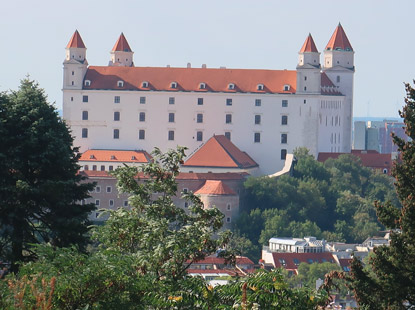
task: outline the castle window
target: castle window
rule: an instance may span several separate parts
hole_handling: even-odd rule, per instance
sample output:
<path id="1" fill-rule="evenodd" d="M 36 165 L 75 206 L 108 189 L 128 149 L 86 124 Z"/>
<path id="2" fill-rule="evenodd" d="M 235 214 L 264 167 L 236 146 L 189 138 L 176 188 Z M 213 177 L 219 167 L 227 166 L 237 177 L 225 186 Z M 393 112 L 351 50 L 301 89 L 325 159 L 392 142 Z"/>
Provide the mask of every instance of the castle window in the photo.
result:
<path id="1" fill-rule="evenodd" d="M 288 107 L 288 100 L 282 100 L 282 107 Z"/>
<path id="2" fill-rule="evenodd" d="M 73 86 L 74 85 L 74 81 L 71 81 L 71 85 Z"/>
<path id="3" fill-rule="evenodd" d="M 96 198 L 95 203 L 96 206 L 100 206 L 100 201 L 101 200 L 97 199 Z"/>
<path id="4" fill-rule="evenodd" d="M 71 97 L 71 101 L 73 101 L 73 97 Z"/>
<path id="5" fill-rule="evenodd" d="M 83 97 L 83 102 L 88 102 L 88 97 L 89 96 L 85 95 Z"/>
<path id="6" fill-rule="evenodd" d="M 82 111 L 82 120 L 88 120 L 88 111 Z"/>
<path id="7" fill-rule="evenodd" d="M 91 81 L 89 80 L 85 80 L 84 85 L 88 87 L 91 85 Z"/>
<path id="8" fill-rule="evenodd" d="M 307 81 L 307 76 L 306 77 L 305 75 L 304 80 Z"/>
<path id="9" fill-rule="evenodd" d="M 124 207 L 128 207 L 128 200 L 124 200 L 123 203 Z"/>
<path id="10" fill-rule="evenodd" d="M 148 88 L 149 84 L 147 81 L 143 81 L 142 84 L 142 88 Z"/>
<path id="11" fill-rule="evenodd" d="M 231 217 L 227 217 L 226 220 L 227 223 L 231 223 Z"/>
<path id="12" fill-rule="evenodd" d="M 113 171 L 113 166 L 111 165 L 109 165 L 109 171 Z"/>
<path id="13" fill-rule="evenodd" d="M 82 138 L 88 138 L 88 128 L 82 128 Z"/>
<path id="14" fill-rule="evenodd" d="M 227 106 L 231 106 L 232 104 L 232 100 L 233 99 L 230 98 L 226 99 L 226 104 Z"/>
<path id="15" fill-rule="evenodd" d="M 197 113 L 197 123 L 203 123 L 203 114 L 199 113 L 198 115 Z"/>
<path id="16" fill-rule="evenodd" d="M 229 83 L 228 86 L 228 90 L 234 90 L 235 88 L 235 84 L 231 83 Z"/>
<path id="17" fill-rule="evenodd" d="M 184 202 L 184 208 L 188 208 L 188 202 Z"/>
<path id="18" fill-rule="evenodd" d="M 231 140 L 231 132 L 225 132 L 225 137 L 229 140 Z"/>
<path id="19" fill-rule="evenodd" d="M 96 171 L 97 169 L 97 165 L 93 165 L 92 168 L 93 171 Z"/>
<path id="20" fill-rule="evenodd" d="M 115 96 L 114 99 L 114 103 L 120 103 L 120 96 Z"/>
<path id="21" fill-rule="evenodd" d="M 169 97 L 169 104 L 171 105 L 175 104 L 175 97 Z"/>
<path id="22" fill-rule="evenodd" d="M 287 144 L 288 138 L 286 133 L 282 133 L 284 134 L 281 134 L 281 144 Z"/>
<path id="23" fill-rule="evenodd" d="M 263 91 L 264 89 L 264 85 L 262 84 L 258 84 L 257 87 L 258 92 L 259 91 Z"/>
<path id="24" fill-rule="evenodd" d="M 172 89 L 176 89 L 177 87 L 177 82 L 172 82 L 170 85 L 170 86 Z"/>
<path id="25" fill-rule="evenodd" d="M 105 165 L 101 165 L 100 169 L 101 171 L 105 171 Z"/>
<path id="26" fill-rule="evenodd" d="M 173 141 L 174 139 L 174 133 L 176 133 L 172 130 L 171 130 L 169 131 L 168 132 L 168 139 L 169 141 Z"/>
<path id="27" fill-rule="evenodd" d="M 74 71 L 72 71 L 72 77 L 74 75 Z"/>
<path id="28" fill-rule="evenodd" d="M 197 141 L 203 141 L 203 132 L 201 131 L 197 131 Z"/>
<path id="29" fill-rule="evenodd" d="M 145 122 L 145 116 L 146 118 L 145 112 L 140 112 L 139 115 L 139 121 L 141 122 Z"/>
<path id="30" fill-rule="evenodd" d="M 289 91 L 290 89 L 290 85 L 284 85 L 284 91 Z"/>
<path id="31" fill-rule="evenodd" d="M 307 89 L 306 85 L 304 88 L 304 91 L 308 90 Z"/>
<path id="32" fill-rule="evenodd" d="M 261 106 L 261 99 L 255 99 L 255 106 Z"/>
<path id="33" fill-rule="evenodd" d="M 114 200 L 112 199 L 109 200 L 109 205 L 110 207 L 114 206 Z"/>
<path id="34" fill-rule="evenodd" d="M 230 211 L 231 209 L 231 205 L 229 202 L 227 205 L 227 210 Z"/>
<path id="35" fill-rule="evenodd" d="M 168 122 L 173 123 L 175 122 L 175 113 L 169 113 L 168 116 Z"/>
<path id="36" fill-rule="evenodd" d="M 114 111 L 114 121 L 120 121 L 120 112 L 116 111 L 115 113 Z"/>
<path id="37" fill-rule="evenodd" d="M 339 83 L 340 81 L 340 76 L 337 76 L 336 78 L 336 82 Z"/>
<path id="38" fill-rule="evenodd" d="M 388 173 L 388 169 L 386 168 L 383 169 L 383 174 L 387 174 Z"/>
<path id="39" fill-rule="evenodd" d="M 307 100 L 305 98 L 303 102 L 305 105 L 307 102 Z"/>
<path id="40" fill-rule="evenodd" d="M 124 86 L 124 82 L 122 81 L 118 81 L 117 83 L 117 87 L 123 87 Z"/>
<path id="41" fill-rule="evenodd" d="M 142 96 L 141 98 L 140 96 L 140 104 L 145 104 L 146 102 L 146 97 Z"/>
<path id="42" fill-rule="evenodd" d="M 286 158 L 287 153 L 287 149 L 281 149 L 281 160 L 285 160 Z"/>
<path id="43" fill-rule="evenodd" d="M 260 133 L 256 132 L 255 134 L 254 132 L 254 143 L 260 143 L 261 139 L 261 137 Z"/>
<path id="44" fill-rule="evenodd" d="M 144 140 L 145 138 L 145 130 L 141 129 L 140 131 L 139 129 L 139 140 Z"/>
<path id="45" fill-rule="evenodd" d="M 85 165 L 84 168 L 84 170 L 89 170 L 89 166 L 87 165 Z"/>
<path id="46" fill-rule="evenodd" d="M 119 129 L 114 129 L 113 132 L 113 138 L 115 139 L 119 139 Z"/>
<path id="47" fill-rule="evenodd" d="M 101 187 L 100 186 L 96 186 L 95 191 L 97 192 L 95 193 L 100 193 L 101 191 Z"/>
<path id="48" fill-rule="evenodd" d="M 261 124 L 261 115 L 255 115 L 254 119 L 254 123 L 257 124 Z"/>
<path id="49" fill-rule="evenodd" d="M 206 84 L 204 83 L 200 83 L 199 85 L 199 89 L 206 89 Z"/>
<path id="50" fill-rule="evenodd" d="M 231 124 L 232 122 L 232 114 L 226 114 L 225 119 L 225 123 L 227 124 Z"/>
<path id="51" fill-rule="evenodd" d="M 106 188 L 106 192 L 109 193 L 113 192 L 112 191 L 112 187 L 111 186 L 107 186 Z"/>
<path id="52" fill-rule="evenodd" d="M 282 115 L 281 120 L 281 125 L 287 125 L 288 123 L 288 116 L 286 115 Z"/>
<path id="53" fill-rule="evenodd" d="M 203 105 L 203 98 L 198 98 L 197 103 L 199 105 Z"/>

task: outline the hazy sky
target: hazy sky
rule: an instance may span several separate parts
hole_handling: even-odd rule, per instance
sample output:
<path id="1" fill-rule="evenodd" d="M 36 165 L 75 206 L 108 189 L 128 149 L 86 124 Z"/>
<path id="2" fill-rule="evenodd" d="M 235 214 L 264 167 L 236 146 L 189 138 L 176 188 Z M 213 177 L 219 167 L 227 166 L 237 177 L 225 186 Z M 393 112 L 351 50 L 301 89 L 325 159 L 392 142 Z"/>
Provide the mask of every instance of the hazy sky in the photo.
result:
<path id="1" fill-rule="evenodd" d="M 20 80 L 28 74 L 45 88 L 51 102 L 55 102 L 60 110 L 62 105 L 62 64 L 65 54 L 65 48 L 75 29 L 79 31 L 87 48 L 87 59 L 90 65 L 107 65 L 110 57 L 109 52 L 122 31 L 134 52 L 135 66 L 170 66 L 185 67 L 189 61 L 194 68 L 205 64 L 209 67 L 280 69 L 295 69 L 299 50 L 310 31 L 321 53 L 340 20 L 355 52 L 355 75 L 354 116 L 396 117 L 405 95 L 403 82 L 408 82 L 415 78 L 414 66 L 415 47 L 413 15 L 415 8 L 415 0 L 390 1 L 384 0 L 300 0 L 294 1 L 266 0 L 180 0 L 172 1 L 150 0 L 113 1 L 99 0 L 73 0 L 69 1 L 49 0 L 17 0 L 5 1 L 1 5 L 0 30 L 0 91 L 17 88 Z"/>

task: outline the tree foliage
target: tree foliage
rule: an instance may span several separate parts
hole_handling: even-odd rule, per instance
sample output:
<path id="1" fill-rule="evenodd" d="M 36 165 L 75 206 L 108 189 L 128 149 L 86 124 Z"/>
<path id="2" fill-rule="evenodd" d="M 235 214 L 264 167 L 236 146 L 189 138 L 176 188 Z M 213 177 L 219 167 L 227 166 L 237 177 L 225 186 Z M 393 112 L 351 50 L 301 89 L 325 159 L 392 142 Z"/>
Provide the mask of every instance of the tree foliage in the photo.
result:
<path id="1" fill-rule="evenodd" d="M 95 206 L 79 204 L 82 200 L 88 197 L 88 190 L 94 188 L 92 184 L 80 184 L 81 178 L 77 173 L 79 168 L 77 164 L 79 156 L 78 149 L 71 146 L 73 139 L 66 124 L 58 115 L 54 107 L 48 103 L 43 90 L 33 81 L 26 79 L 21 82 L 18 90 L 0 95 L 0 212 L 0 258 L 13 263 L 34 258 L 34 254 L 29 244 L 47 242 L 60 247 L 75 244 L 81 247 L 85 245 L 88 222 L 87 215 Z"/>
<path id="2" fill-rule="evenodd" d="M 415 90 L 410 84 L 406 84 L 407 96 L 405 100 L 406 104 L 400 114 L 405 123 L 405 131 L 410 140 L 406 141 L 393 135 L 394 142 L 398 147 L 400 158 L 395 163 L 393 174 L 396 179 L 395 184 L 397 193 L 402 206 L 398 208 L 389 203 L 376 203 L 376 208 L 379 219 L 386 227 L 392 229 L 390 246 L 377 247 L 365 267 L 359 260 L 353 260 L 350 280 L 350 285 L 354 289 L 357 300 L 362 308 L 371 309 L 413 309 L 415 305 L 415 184 L 414 180 L 415 170 Z"/>

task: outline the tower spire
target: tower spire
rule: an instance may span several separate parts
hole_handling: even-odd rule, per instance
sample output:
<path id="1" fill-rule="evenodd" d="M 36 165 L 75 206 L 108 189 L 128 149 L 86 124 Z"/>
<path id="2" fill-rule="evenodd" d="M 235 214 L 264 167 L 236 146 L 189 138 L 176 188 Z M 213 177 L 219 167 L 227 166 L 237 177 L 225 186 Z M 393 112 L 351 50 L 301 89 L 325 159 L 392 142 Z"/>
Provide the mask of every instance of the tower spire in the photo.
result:
<path id="1" fill-rule="evenodd" d="M 353 51 L 353 49 L 348 39 L 342 26 L 339 21 L 339 23 L 333 34 L 326 47 L 326 50 L 338 50 L 349 51 Z"/>
<path id="2" fill-rule="evenodd" d="M 109 64 L 111 66 L 123 66 L 130 67 L 134 66 L 133 61 L 133 52 L 130 47 L 123 33 L 121 33 L 113 48 L 110 53 L 111 53 L 111 60 Z"/>
<path id="3" fill-rule="evenodd" d="M 75 31 L 67 45 L 66 48 L 86 48 L 82 39 L 78 31 L 79 30 L 75 30 Z"/>
<path id="4" fill-rule="evenodd" d="M 318 53 L 318 51 L 315 44 L 311 34 L 310 32 L 304 43 L 299 53 L 310 52 L 314 52 Z"/>

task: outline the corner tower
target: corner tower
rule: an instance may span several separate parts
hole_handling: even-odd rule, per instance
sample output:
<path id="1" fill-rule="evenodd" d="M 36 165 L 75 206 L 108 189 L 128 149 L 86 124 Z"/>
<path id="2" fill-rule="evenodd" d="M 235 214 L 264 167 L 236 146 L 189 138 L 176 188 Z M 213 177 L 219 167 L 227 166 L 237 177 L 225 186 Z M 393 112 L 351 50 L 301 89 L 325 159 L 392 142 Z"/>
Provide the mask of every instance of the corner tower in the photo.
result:
<path id="1" fill-rule="evenodd" d="M 82 89 L 83 80 L 87 69 L 88 63 L 86 59 L 86 48 L 84 43 L 78 31 L 76 30 L 66 47 L 66 55 L 65 59 L 63 63 L 64 67 L 63 89 Z"/>
<path id="2" fill-rule="evenodd" d="M 344 105 L 342 108 L 342 115 L 343 129 L 342 152 L 351 152 L 352 115 L 353 111 L 353 82 L 355 69 L 354 64 L 354 51 L 349 41 L 341 24 L 339 23 L 327 45 L 324 52 L 324 59 L 323 70 L 338 89 L 345 97 Z"/>
<path id="3" fill-rule="evenodd" d="M 130 47 L 123 33 L 121 33 L 121 34 L 110 53 L 111 55 L 111 59 L 109 63 L 109 66 L 119 66 L 132 67 L 134 66 L 133 59 L 133 52 Z"/>
<path id="4" fill-rule="evenodd" d="M 299 59 L 297 67 L 297 94 L 320 94 L 321 87 L 320 58 L 320 54 L 317 49 L 311 34 L 309 34 L 304 43 L 299 53 Z"/>

